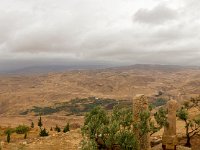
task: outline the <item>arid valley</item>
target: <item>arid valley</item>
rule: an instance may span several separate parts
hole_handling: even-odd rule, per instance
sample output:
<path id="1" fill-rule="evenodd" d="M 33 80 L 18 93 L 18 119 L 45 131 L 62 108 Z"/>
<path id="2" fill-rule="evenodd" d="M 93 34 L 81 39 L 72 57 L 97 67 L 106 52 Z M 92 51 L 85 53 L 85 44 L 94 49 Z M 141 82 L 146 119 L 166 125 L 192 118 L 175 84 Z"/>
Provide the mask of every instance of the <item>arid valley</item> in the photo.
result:
<path id="1" fill-rule="evenodd" d="M 200 14 L 200 0 L 56 0 L 0 0 L 0 150 L 200 150 Z"/>
<path id="2" fill-rule="evenodd" d="M 0 75 L 0 129 L 4 130 L 7 127 L 15 127 L 22 123 L 30 127 L 32 121 L 36 126 L 40 112 L 42 114 L 43 122 L 48 131 L 49 129 L 57 125 L 63 128 L 68 121 L 71 129 L 69 133 L 64 134 L 60 133 L 58 134 L 53 131 L 50 131 L 50 137 L 42 139 L 38 137 L 38 129 L 36 128 L 28 133 L 28 137 L 25 141 L 22 136 L 14 135 L 9 145 L 4 142 L 3 150 L 8 149 L 46 149 L 52 148 L 55 143 L 58 145 L 54 149 L 78 149 L 82 138 L 80 129 L 84 121 L 84 114 L 90 110 L 88 108 L 100 105 L 108 109 L 117 104 L 132 105 L 132 100 L 135 95 L 140 94 L 144 94 L 149 97 L 149 103 L 152 103 L 159 97 L 167 99 L 173 98 L 180 104 L 187 100 L 200 94 L 200 68 L 196 67 L 167 66 L 161 65 L 133 65 L 133 66 L 91 70 L 77 70 L 58 72 L 52 72 L 45 74 L 35 75 L 37 74 L 20 74 Z M 184 123 L 177 119 L 177 130 L 178 134 L 184 134 Z M 0 141 L 4 141 L 6 136 L 0 133 Z M 157 136 L 161 135 L 163 131 L 162 129 L 160 132 L 156 133 Z M 193 110 L 193 116 L 197 110 Z"/>

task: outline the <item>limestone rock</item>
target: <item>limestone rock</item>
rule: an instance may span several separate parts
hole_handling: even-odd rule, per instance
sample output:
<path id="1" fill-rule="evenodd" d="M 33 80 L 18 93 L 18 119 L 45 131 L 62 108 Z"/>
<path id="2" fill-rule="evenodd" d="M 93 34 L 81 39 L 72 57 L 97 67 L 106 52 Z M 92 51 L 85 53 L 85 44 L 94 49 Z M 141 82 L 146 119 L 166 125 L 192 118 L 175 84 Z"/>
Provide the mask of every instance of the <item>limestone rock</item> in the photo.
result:
<path id="1" fill-rule="evenodd" d="M 140 122 L 140 116 L 139 118 L 140 113 L 144 111 L 148 111 L 148 102 L 147 97 L 143 94 L 138 94 L 140 95 L 136 95 L 136 96 L 133 100 L 133 115 L 134 113 L 133 118 L 134 122 L 136 123 Z M 136 136 L 137 139 L 139 139 L 138 142 L 140 146 L 140 149 L 145 150 L 149 150 L 151 149 L 150 142 L 150 137 L 149 133 L 146 134 L 141 137 L 139 137 L 139 133 L 137 129 L 135 130 L 134 131 L 134 132 Z M 149 126 L 149 124 L 147 123 L 148 125 L 146 126 Z"/>
<path id="2" fill-rule="evenodd" d="M 167 109 L 168 113 L 167 118 L 168 125 L 164 128 L 164 132 L 163 134 L 162 141 L 163 149 L 166 150 L 175 150 L 176 148 L 177 143 L 178 143 L 177 139 L 176 130 L 176 113 L 178 105 L 176 101 L 175 100 L 171 100 L 169 101 L 168 101 L 167 105 Z"/>

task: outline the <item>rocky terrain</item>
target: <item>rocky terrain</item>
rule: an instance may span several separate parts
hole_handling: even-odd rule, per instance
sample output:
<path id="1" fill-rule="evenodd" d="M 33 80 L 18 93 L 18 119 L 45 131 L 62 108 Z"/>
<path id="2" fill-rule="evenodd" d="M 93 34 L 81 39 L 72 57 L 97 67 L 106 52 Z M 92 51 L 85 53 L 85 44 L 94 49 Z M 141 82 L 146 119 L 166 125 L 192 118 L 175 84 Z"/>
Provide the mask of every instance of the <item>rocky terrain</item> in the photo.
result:
<path id="1" fill-rule="evenodd" d="M 134 66 L 92 70 L 77 70 L 57 73 L 53 72 L 38 75 L 24 74 L 0 75 L 0 127 L 3 128 L 8 126 L 15 127 L 20 124 L 30 125 L 31 121 L 37 123 L 38 116 L 35 109 L 51 111 L 51 113 L 44 116 L 44 123 L 48 130 L 57 124 L 62 127 L 63 127 L 66 122 L 70 122 L 74 126 L 73 130 L 65 134 L 57 134 L 52 132 L 50 136 L 46 138 L 39 138 L 38 131 L 33 131 L 31 138 L 24 141 L 23 137 L 17 138 L 8 145 L 5 143 L 1 143 L 5 149 L 47 149 L 52 149 L 55 143 L 59 143 L 58 149 L 77 149 L 81 140 L 80 126 L 83 124 L 83 114 L 78 114 L 69 112 L 67 113 L 69 107 L 72 108 L 80 108 L 77 110 L 83 110 L 82 106 L 92 107 L 94 106 L 92 102 L 88 100 L 89 106 L 83 102 L 84 98 L 93 97 L 95 101 L 102 103 L 103 102 L 98 99 L 108 101 L 103 105 L 107 108 L 116 103 L 123 101 L 130 103 L 135 95 L 141 93 L 153 98 L 159 97 L 161 95 L 166 98 L 172 97 L 181 103 L 193 96 L 196 96 L 200 94 L 200 68 L 196 67 L 166 66 L 158 65 L 134 65 Z M 184 126 L 181 122 L 177 124 L 183 127 L 178 129 L 179 134 L 184 132 Z M 83 99 L 81 102 L 72 103 L 75 98 Z M 5 137 L 0 132 L 0 140 L 4 141 Z M 40 145 L 47 145 L 44 147 Z"/>
<path id="2" fill-rule="evenodd" d="M 33 131 L 30 132 L 27 139 L 25 140 L 24 140 L 22 135 L 21 137 L 18 135 L 13 135 L 13 139 L 14 139 L 11 143 L 1 142 L 0 145 L 3 150 L 45 150 L 49 149 L 52 150 L 64 150 L 68 149 L 71 150 L 75 150 L 79 149 L 81 140 L 81 136 L 80 129 L 76 129 L 78 130 L 73 130 L 69 132 L 65 133 L 57 133 L 53 131 L 52 131 L 48 137 L 38 137 L 37 132 L 37 130 Z"/>
<path id="3" fill-rule="evenodd" d="M 160 90 L 167 96 L 173 96 L 179 101 L 198 95 L 200 92 L 200 68 L 188 67 L 149 65 L 136 65 L 134 66 L 95 70 L 72 71 L 60 73 L 50 73 L 42 75 L 20 75 L 0 76 L 0 114 L 9 115 L 15 115 L 25 110 L 34 106 L 48 106 L 57 102 L 65 102 L 77 97 L 81 98 L 85 98 L 93 96 L 103 98 L 126 99 L 131 99 L 135 95 L 139 93 L 152 96 L 157 94 Z"/>

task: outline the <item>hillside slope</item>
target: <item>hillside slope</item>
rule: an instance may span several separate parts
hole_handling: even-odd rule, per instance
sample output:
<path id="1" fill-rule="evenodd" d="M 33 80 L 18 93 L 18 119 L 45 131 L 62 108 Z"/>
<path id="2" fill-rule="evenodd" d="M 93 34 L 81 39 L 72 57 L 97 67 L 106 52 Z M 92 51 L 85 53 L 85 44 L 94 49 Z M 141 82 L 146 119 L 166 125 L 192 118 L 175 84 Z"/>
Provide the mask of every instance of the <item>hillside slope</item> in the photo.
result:
<path id="1" fill-rule="evenodd" d="M 150 96 L 155 94 L 159 91 L 161 91 L 167 96 L 174 96 L 177 100 L 181 101 L 190 97 L 200 94 L 200 69 L 193 67 L 163 66 L 156 65 L 133 65 L 135 66 L 113 68 L 105 69 L 93 70 L 71 71 L 60 73 L 51 73 L 43 75 L 22 75 L 0 76 L 0 114 L 5 114 L 10 115 L 19 113 L 34 106 L 48 106 L 58 102 L 65 102 L 77 97 L 82 98 L 93 96 L 103 98 L 126 99 L 131 99 L 135 94 L 142 93 Z"/>

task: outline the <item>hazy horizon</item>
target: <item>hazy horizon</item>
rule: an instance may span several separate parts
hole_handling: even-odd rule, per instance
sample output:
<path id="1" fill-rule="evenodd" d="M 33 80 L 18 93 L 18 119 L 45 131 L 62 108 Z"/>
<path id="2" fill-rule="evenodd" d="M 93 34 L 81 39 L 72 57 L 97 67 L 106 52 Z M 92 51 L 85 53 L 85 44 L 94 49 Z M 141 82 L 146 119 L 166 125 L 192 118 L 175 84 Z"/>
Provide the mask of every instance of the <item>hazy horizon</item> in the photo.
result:
<path id="1" fill-rule="evenodd" d="M 200 1 L 196 0 L 151 0 L 147 1 L 143 0 L 87 0 L 60 0 L 55 2 L 54 0 L 1 0 L 0 5 L 0 71 L 7 70 L 13 70 L 33 66 L 58 65 L 64 65 L 68 66 L 79 65 L 87 65 L 124 66 L 139 64 L 156 64 L 171 65 L 194 66 L 200 66 L 200 18 L 199 10 L 200 8 Z"/>

